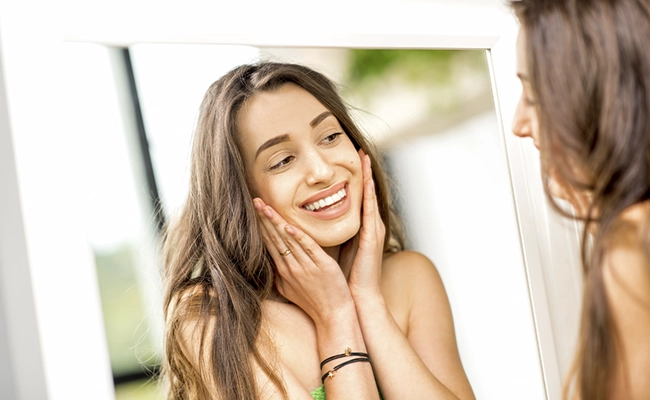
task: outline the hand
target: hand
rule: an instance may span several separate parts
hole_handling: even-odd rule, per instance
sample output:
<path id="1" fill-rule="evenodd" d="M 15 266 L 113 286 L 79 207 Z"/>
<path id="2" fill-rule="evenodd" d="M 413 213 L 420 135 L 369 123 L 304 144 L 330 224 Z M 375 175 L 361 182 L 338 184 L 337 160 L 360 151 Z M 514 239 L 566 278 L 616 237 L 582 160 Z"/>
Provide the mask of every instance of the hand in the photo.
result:
<path id="1" fill-rule="evenodd" d="M 352 299 L 344 276 L 340 267 L 312 238 L 296 227 L 290 225 L 271 207 L 267 205 L 259 198 L 255 198 L 254 202 L 262 227 L 262 237 L 269 252 L 275 263 L 277 272 L 275 284 L 280 294 L 298 306 L 309 315 L 316 324 L 334 320 L 334 315 L 338 312 L 345 310 L 345 305 L 352 305 Z"/>
<path id="2" fill-rule="evenodd" d="M 362 226 L 360 232 L 342 248 L 340 258 L 342 265 L 352 260 L 348 282 L 352 295 L 380 294 L 381 271 L 383 256 L 383 249 L 385 234 L 385 227 L 381 218 L 378 207 L 374 181 L 372 177 L 371 159 L 360 149 L 359 154 L 362 161 L 363 183 Z"/>

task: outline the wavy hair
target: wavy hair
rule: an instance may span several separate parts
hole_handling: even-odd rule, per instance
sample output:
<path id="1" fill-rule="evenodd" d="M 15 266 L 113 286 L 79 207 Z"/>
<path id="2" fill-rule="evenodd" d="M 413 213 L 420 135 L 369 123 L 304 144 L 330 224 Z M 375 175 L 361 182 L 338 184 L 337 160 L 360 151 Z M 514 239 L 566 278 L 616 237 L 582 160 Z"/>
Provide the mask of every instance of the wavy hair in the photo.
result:
<path id="1" fill-rule="evenodd" d="M 609 398 L 613 373 L 620 352 L 603 281 L 603 258 L 619 224 L 621 213 L 627 208 L 650 198 L 650 3 L 646 0 L 525 0 L 510 3 L 522 25 L 527 47 L 526 57 L 539 120 L 540 142 L 545 191 L 557 211 L 571 218 L 550 196 L 548 186 L 550 173 L 574 193 L 588 193 L 586 214 L 576 217 L 584 222 L 581 251 L 585 284 L 578 350 L 573 367 L 564 389 L 565 399 L 573 391 L 583 399 L 597 400 Z M 642 237 L 648 247 L 647 231 Z"/>
<path id="2" fill-rule="evenodd" d="M 202 101 L 192 148 L 189 194 L 178 216 L 166 230 L 163 243 L 163 255 L 165 282 L 164 308 L 165 320 L 165 349 L 163 370 L 169 400 L 216 398 L 226 400 L 256 399 L 258 393 L 254 372 L 255 364 L 270 377 L 271 382 L 287 396 L 282 379 L 274 367 L 273 356 L 269 357 L 270 341 L 263 328 L 261 303 L 271 292 L 274 280 L 274 264 L 262 240 L 256 212 L 246 183 L 244 165 L 238 146 L 236 117 L 243 104 L 258 93 L 274 90 L 287 83 L 293 83 L 308 91 L 336 117 L 356 148 L 362 148 L 371 158 L 380 214 L 388 232 L 384 245 L 385 251 L 396 251 L 404 247 L 401 226 L 392 209 L 387 178 L 376 149 L 363 135 L 352 119 L 346 105 L 337 93 L 335 85 L 323 75 L 304 66 L 293 64 L 263 62 L 237 67 L 211 85 Z M 200 354 L 198 362 L 192 353 Z M 190 345 L 195 351 L 187 351 Z"/>

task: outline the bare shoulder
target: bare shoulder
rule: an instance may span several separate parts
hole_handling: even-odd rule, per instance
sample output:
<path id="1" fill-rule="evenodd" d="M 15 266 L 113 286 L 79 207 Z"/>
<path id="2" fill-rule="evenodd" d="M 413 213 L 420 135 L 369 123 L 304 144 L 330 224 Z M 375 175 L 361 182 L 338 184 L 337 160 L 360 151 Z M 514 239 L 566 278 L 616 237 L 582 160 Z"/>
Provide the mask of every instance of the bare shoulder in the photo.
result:
<path id="1" fill-rule="evenodd" d="M 650 262 L 648 250 L 648 237 L 647 232 L 650 216 L 649 203 L 645 202 L 628 208 L 621 216 L 620 220 L 606 241 L 603 263 L 603 276 L 608 293 L 611 289 L 616 296 L 610 296 L 610 301 L 631 301 L 635 298 L 636 308 L 647 306 L 650 318 Z"/>
<path id="2" fill-rule="evenodd" d="M 398 286 L 402 292 L 406 289 L 413 290 L 444 290 L 444 286 L 437 269 L 431 260 L 421 253 L 413 251 L 402 251 L 395 253 L 385 256 L 382 268 L 382 284 L 388 288 Z"/>
<path id="3" fill-rule="evenodd" d="M 432 274 L 438 277 L 438 273 L 436 267 L 430 259 L 421 253 L 409 250 L 405 250 L 395 253 L 389 253 L 384 258 L 382 268 L 383 266 L 382 272 L 393 275 L 394 274 L 404 278 L 417 278 L 421 275 L 425 275 Z"/>
<path id="4" fill-rule="evenodd" d="M 607 243 L 603 257 L 603 278 L 609 302 L 615 316 L 624 317 L 630 314 L 636 314 L 640 318 L 647 318 L 650 322 L 650 261 L 642 239 L 639 235 L 639 231 L 635 229 L 622 228 L 613 234 L 617 237 Z"/>
<path id="5" fill-rule="evenodd" d="M 216 383 L 212 374 L 214 369 L 212 332 L 216 329 L 219 318 L 215 313 L 198 313 L 201 309 L 201 301 L 205 294 L 211 295 L 210 289 L 199 287 L 195 287 L 187 289 L 178 295 L 172 305 L 174 309 L 170 315 L 183 315 L 175 321 L 176 330 L 175 338 L 183 355 L 187 359 L 202 381 L 204 387 L 197 390 L 216 387 Z M 277 349 L 272 345 L 276 344 L 274 340 L 268 340 L 274 330 L 272 324 L 268 320 L 263 319 L 256 346 L 260 358 L 250 357 L 253 375 L 257 388 L 257 398 L 264 400 L 275 400 L 284 399 L 283 386 L 290 399 L 311 399 L 308 393 L 302 386 L 292 371 L 276 353 Z M 275 302 L 264 302 L 263 308 L 266 315 L 271 307 L 270 314 L 283 314 L 267 304 Z M 280 387 L 277 380 L 272 379 L 269 372 L 269 367 L 281 383 Z M 199 398 L 214 398 L 214 391 L 208 391 L 211 395 L 199 396 Z M 260 360 L 266 365 L 262 367 Z"/>
<path id="6" fill-rule="evenodd" d="M 217 321 L 217 316 L 213 314 L 204 314 L 200 316 L 198 311 L 201 309 L 201 302 L 205 295 L 210 296 L 212 293 L 204 287 L 198 286 L 189 287 L 175 297 L 170 305 L 167 317 L 169 329 L 173 329 L 171 339 L 176 341 L 187 359 L 190 361 L 194 368 L 198 369 L 210 363 L 208 356 L 211 352 L 209 348 L 211 344 L 210 340 L 206 340 L 206 332 L 212 331 L 216 325 Z"/>
<path id="7" fill-rule="evenodd" d="M 423 254 L 412 251 L 401 251 L 385 258 L 382 271 L 382 292 L 390 308 L 394 307 L 405 315 L 405 321 L 395 318 L 399 325 L 404 324 L 403 331 L 412 347 L 430 371 L 446 386 L 456 394 L 462 394 L 463 398 L 474 398 L 473 393 L 462 365 L 458 351 L 451 308 L 440 274 L 432 261 Z M 397 304 L 400 308 L 390 305 Z"/>
<path id="8" fill-rule="evenodd" d="M 650 216 L 646 202 L 632 207 L 622 214 L 620 221 L 606 242 L 602 268 L 604 285 L 613 320 L 619 340 L 619 346 L 623 358 L 619 360 L 619 369 L 614 383 L 616 391 L 621 394 L 625 393 L 625 398 L 650 398 L 650 382 L 645 374 L 650 368 L 650 296 L 650 261 L 648 257 L 648 245 L 645 233 L 646 225 Z M 633 393 L 626 393 L 627 387 Z"/>
<path id="9" fill-rule="evenodd" d="M 429 258 L 422 254 L 414 251 L 403 251 L 385 256 L 382 268 L 382 293 L 397 322 L 405 333 L 413 333 L 414 322 L 417 325 L 425 313 L 427 319 L 448 320 L 452 317 L 449 310 L 449 304 L 442 280 L 435 266 Z"/>

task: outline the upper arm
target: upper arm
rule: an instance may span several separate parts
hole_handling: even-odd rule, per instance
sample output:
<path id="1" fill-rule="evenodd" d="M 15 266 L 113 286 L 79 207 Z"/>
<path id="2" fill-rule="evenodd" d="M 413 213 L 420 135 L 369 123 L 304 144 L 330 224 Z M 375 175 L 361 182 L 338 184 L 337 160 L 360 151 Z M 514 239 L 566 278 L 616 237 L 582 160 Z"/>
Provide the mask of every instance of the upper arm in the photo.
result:
<path id="1" fill-rule="evenodd" d="M 210 334 L 217 327 L 217 315 L 211 315 L 206 321 L 193 317 L 186 318 L 179 324 L 177 340 L 184 359 L 188 360 L 192 368 L 200 377 L 200 381 L 191 391 L 197 393 L 197 399 L 208 398 L 214 398 L 216 385 L 214 377 L 213 360 L 211 359 L 212 345 Z M 265 351 L 260 347 L 261 355 L 283 383 L 288 395 L 288 399 L 295 399 L 312 400 L 311 396 L 299 383 L 293 374 L 281 361 L 272 355 L 271 349 L 267 346 Z M 263 400 L 283 400 L 282 390 L 270 378 L 260 365 L 251 357 L 252 367 L 258 394 L 256 398 Z M 192 290 L 183 294 L 176 306 L 184 308 L 188 315 L 193 315 L 191 311 L 199 308 L 197 303 L 200 296 L 200 290 Z"/>
<path id="2" fill-rule="evenodd" d="M 196 367 L 203 371 L 203 382 L 213 382 L 209 374 L 210 370 L 210 344 L 204 345 L 202 350 L 200 350 L 200 330 L 194 328 L 190 323 L 184 331 L 185 338 L 183 347 L 186 355 Z M 257 362 L 253 361 L 252 366 L 258 393 L 257 398 L 261 400 L 284 400 L 281 389 L 272 381 L 268 375 Z M 311 396 L 307 392 L 299 383 L 295 377 L 291 372 L 280 360 L 273 363 L 269 363 L 283 382 L 289 399 L 295 399 L 312 400 Z M 209 325 L 214 329 L 214 318 Z"/>
<path id="3" fill-rule="evenodd" d="M 309 393 L 307 391 L 298 381 L 291 371 L 280 361 L 275 364 L 276 372 L 284 382 L 284 387 L 287 392 L 287 398 L 292 400 L 296 399 L 301 400 L 313 400 Z M 282 392 L 279 387 L 272 382 L 269 377 L 258 364 L 254 364 L 254 371 L 259 392 L 258 398 L 262 400 L 283 400 Z"/>
<path id="4" fill-rule="evenodd" d="M 616 393 L 622 394 L 629 389 L 632 393 L 627 393 L 626 398 L 641 399 L 650 398 L 650 380 L 646 379 L 650 368 L 650 264 L 641 247 L 631 240 L 619 240 L 606 253 L 603 262 L 603 278 L 606 293 L 618 339 L 618 352 L 620 356 L 617 361 L 613 388 Z"/>
<path id="5" fill-rule="evenodd" d="M 458 351 L 451 309 L 450 304 L 441 277 L 432 262 L 425 256 L 415 252 L 405 251 L 396 255 L 392 261 L 395 265 L 390 268 L 391 273 L 401 275 L 399 279 L 402 293 L 408 293 L 408 314 L 406 335 L 410 344 L 427 367 L 442 383 L 455 393 L 463 398 L 472 398 L 473 394 L 462 365 Z M 409 289 L 404 291 L 404 286 Z"/>

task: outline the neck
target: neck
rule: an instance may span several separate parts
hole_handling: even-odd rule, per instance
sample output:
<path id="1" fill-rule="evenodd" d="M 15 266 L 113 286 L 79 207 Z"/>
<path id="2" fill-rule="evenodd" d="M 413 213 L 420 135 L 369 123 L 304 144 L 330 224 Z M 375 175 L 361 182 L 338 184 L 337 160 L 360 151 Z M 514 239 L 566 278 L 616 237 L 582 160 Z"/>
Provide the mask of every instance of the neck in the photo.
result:
<path id="1" fill-rule="evenodd" d="M 346 279 L 348 279 L 351 268 L 351 264 L 349 254 L 349 252 L 343 252 L 348 256 L 341 257 L 341 250 L 344 245 L 340 245 L 331 247 L 323 247 L 324 252 L 334 259 L 340 267 Z"/>
<path id="2" fill-rule="evenodd" d="M 339 245 L 340 246 L 327 247 L 323 247 L 323 250 L 338 263 L 339 261 L 340 250 L 341 246 Z"/>

